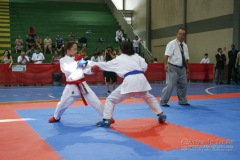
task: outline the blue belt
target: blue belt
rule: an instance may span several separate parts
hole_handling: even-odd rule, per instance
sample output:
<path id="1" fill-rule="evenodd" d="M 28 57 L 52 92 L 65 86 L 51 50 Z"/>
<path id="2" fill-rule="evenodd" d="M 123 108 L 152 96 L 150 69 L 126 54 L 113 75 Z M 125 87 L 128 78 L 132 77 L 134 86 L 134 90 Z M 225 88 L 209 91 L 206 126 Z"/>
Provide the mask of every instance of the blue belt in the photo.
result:
<path id="1" fill-rule="evenodd" d="M 130 75 L 139 74 L 144 74 L 144 72 L 143 71 L 135 70 L 133 71 L 131 71 L 125 74 L 124 77 L 125 78 Z"/>

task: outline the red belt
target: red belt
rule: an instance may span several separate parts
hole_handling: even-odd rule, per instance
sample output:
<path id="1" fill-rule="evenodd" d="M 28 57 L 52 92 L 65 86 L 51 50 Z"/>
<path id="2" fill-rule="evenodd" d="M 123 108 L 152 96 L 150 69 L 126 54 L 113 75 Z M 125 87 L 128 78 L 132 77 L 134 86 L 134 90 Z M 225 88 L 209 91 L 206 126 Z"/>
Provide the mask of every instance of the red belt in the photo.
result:
<path id="1" fill-rule="evenodd" d="M 85 80 L 85 78 L 84 78 L 74 81 L 70 81 L 72 82 L 67 81 L 67 84 L 72 85 L 70 84 L 75 84 L 78 88 L 82 99 L 86 107 L 88 105 L 82 93 L 80 86 L 81 85 L 85 92 L 88 93 L 87 90 L 82 82 L 86 81 Z"/>

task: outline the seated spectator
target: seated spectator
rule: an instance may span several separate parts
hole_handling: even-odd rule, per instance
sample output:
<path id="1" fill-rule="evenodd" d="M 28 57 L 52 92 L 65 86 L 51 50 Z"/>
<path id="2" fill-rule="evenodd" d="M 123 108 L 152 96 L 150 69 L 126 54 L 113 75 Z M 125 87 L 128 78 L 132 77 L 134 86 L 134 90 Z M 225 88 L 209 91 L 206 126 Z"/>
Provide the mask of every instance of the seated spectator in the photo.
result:
<path id="1" fill-rule="evenodd" d="M 52 41 L 50 37 L 49 36 L 48 34 L 44 40 L 44 53 L 45 55 L 48 48 L 51 54 L 52 54 Z"/>
<path id="2" fill-rule="evenodd" d="M 3 64 L 9 64 L 9 68 L 11 68 L 13 63 L 13 60 L 11 55 L 9 51 L 10 50 L 5 50 L 3 54 L 2 61 Z"/>
<path id="3" fill-rule="evenodd" d="M 91 61 L 98 62 L 99 58 L 98 60 L 98 54 L 97 53 L 93 53 L 95 54 L 91 57 Z"/>
<path id="4" fill-rule="evenodd" d="M 18 64 L 23 64 L 24 65 L 29 63 L 30 62 L 29 58 L 23 50 L 20 55 L 21 56 L 18 56 L 17 60 Z"/>
<path id="5" fill-rule="evenodd" d="M 84 47 L 81 47 L 83 48 L 79 51 L 79 55 L 81 55 L 84 60 L 87 60 L 88 58 L 86 51 Z"/>
<path id="6" fill-rule="evenodd" d="M 35 41 L 36 37 L 36 32 L 34 28 L 32 27 L 30 27 L 28 31 L 28 36 L 31 36 Z"/>
<path id="7" fill-rule="evenodd" d="M 41 35 L 37 35 L 36 41 L 35 44 L 36 42 L 36 47 L 38 47 L 42 53 L 42 40 L 40 36 Z"/>
<path id="8" fill-rule="evenodd" d="M 206 64 L 210 63 L 210 59 L 208 57 L 208 53 L 205 53 L 205 57 L 201 60 L 200 64 Z"/>
<path id="9" fill-rule="evenodd" d="M 23 49 L 23 39 L 22 41 L 20 34 L 17 39 L 15 41 L 16 47 L 15 45 L 16 53 L 18 53 L 18 51 L 22 51 Z"/>
<path id="10" fill-rule="evenodd" d="M 86 48 L 87 44 L 87 38 L 85 37 L 81 37 L 78 41 L 78 42 L 80 45 L 80 47 L 82 47 Z"/>
<path id="11" fill-rule="evenodd" d="M 44 59 L 46 58 L 44 57 L 43 53 L 40 52 L 39 48 L 36 48 L 35 51 L 35 53 L 33 53 L 32 58 L 33 63 L 36 64 L 42 64 Z"/>
<path id="12" fill-rule="evenodd" d="M 60 37 L 60 35 L 57 35 L 55 43 L 55 47 L 56 51 L 57 49 L 61 51 L 62 51 L 63 45 L 64 45 L 64 41 L 63 38 Z"/>
<path id="13" fill-rule="evenodd" d="M 139 54 L 140 56 L 141 50 L 140 51 L 141 42 L 138 36 L 135 36 L 135 39 L 133 41 L 133 46 L 135 53 Z"/>
<path id="14" fill-rule="evenodd" d="M 68 41 L 71 42 L 75 42 L 75 40 L 73 32 L 70 32 L 68 36 Z"/>
<path id="15" fill-rule="evenodd" d="M 28 52 L 29 48 L 30 50 L 32 46 L 35 47 L 35 42 L 33 38 L 31 37 L 33 36 L 29 36 L 26 41 L 26 49 Z"/>
<path id="16" fill-rule="evenodd" d="M 60 54 L 60 52 L 56 51 L 55 52 L 55 53 L 53 57 L 52 58 L 51 63 L 54 64 L 59 64 L 59 61 L 61 57 Z"/>
<path id="17" fill-rule="evenodd" d="M 116 42 L 119 42 L 120 43 L 125 40 L 123 36 L 123 34 L 121 28 L 117 28 L 119 29 L 116 31 L 116 37 L 115 38 Z"/>
<path id="18" fill-rule="evenodd" d="M 31 49 L 26 52 L 26 54 L 28 57 L 31 62 L 31 59 L 34 52 L 35 54 L 35 49 L 33 45 L 31 48 Z"/>

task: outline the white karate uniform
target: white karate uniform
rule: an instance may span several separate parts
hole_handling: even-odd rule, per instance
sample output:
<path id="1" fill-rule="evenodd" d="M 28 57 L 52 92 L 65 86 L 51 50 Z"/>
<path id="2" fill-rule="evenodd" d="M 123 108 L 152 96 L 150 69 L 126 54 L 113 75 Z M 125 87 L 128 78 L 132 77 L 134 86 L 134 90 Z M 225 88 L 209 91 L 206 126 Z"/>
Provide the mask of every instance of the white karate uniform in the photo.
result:
<path id="1" fill-rule="evenodd" d="M 60 65 L 61 71 L 65 74 L 66 78 L 66 81 L 73 82 L 71 81 L 76 81 L 80 79 L 84 78 L 84 73 L 87 74 L 92 74 L 91 69 L 90 67 L 82 68 L 77 68 L 77 63 L 74 59 L 74 57 L 71 57 L 66 55 L 66 56 L 60 59 Z M 74 103 L 76 99 L 81 97 L 80 92 L 78 88 L 75 84 L 67 84 L 65 87 L 61 98 L 57 105 L 54 115 L 55 119 L 60 119 L 65 110 L 72 104 Z M 95 108 L 100 115 L 103 115 L 103 105 L 100 101 L 96 95 L 91 89 L 86 82 L 85 80 L 83 83 L 88 93 L 84 93 L 84 89 L 80 84 L 80 88 L 82 92 L 83 96 L 86 100 L 88 104 Z"/>
<path id="2" fill-rule="evenodd" d="M 99 66 L 100 69 L 107 71 L 111 71 L 117 73 L 120 77 L 125 78 L 124 79 L 121 85 L 112 92 L 107 98 L 105 103 L 105 107 L 103 113 L 103 118 L 105 119 L 109 119 L 113 116 L 114 106 L 125 99 L 129 97 L 131 97 L 135 96 L 143 98 L 150 108 L 156 115 L 162 113 L 161 107 L 160 106 L 157 100 L 154 96 L 149 93 L 149 90 L 151 90 L 151 87 L 146 78 L 144 74 L 140 73 L 141 74 L 135 74 L 124 77 L 125 74 L 132 71 L 136 70 L 145 72 L 147 69 L 147 64 L 144 59 L 137 54 L 135 54 L 131 56 L 129 56 L 125 54 L 121 54 L 114 59 L 110 61 L 106 62 L 91 62 L 90 65 L 95 65 Z"/>

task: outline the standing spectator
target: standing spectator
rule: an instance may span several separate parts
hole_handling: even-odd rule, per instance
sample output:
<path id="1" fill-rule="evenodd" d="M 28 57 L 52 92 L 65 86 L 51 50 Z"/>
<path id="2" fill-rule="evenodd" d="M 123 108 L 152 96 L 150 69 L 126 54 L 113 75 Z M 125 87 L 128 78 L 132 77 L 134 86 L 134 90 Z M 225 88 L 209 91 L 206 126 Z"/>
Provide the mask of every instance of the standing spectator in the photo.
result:
<path id="1" fill-rule="evenodd" d="M 68 36 L 68 41 L 71 42 L 75 42 L 75 40 L 73 32 L 70 32 Z"/>
<path id="2" fill-rule="evenodd" d="M 105 83 L 107 91 L 107 95 L 108 94 L 112 93 L 110 91 L 109 85 L 110 83 L 110 79 L 111 79 L 113 87 L 113 90 L 115 90 L 117 81 L 117 76 L 115 72 L 112 72 L 104 71 Z M 114 52 L 112 47 L 110 46 L 108 46 L 105 51 L 104 56 L 104 61 L 109 62 L 107 61 L 111 61 L 111 60 L 116 58 L 116 53 Z"/>
<path id="3" fill-rule="evenodd" d="M 205 57 L 200 61 L 200 64 L 209 64 L 210 63 L 210 59 L 208 57 L 208 53 L 205 53 Z"/>
<path id="4" fill-rule="evenodd" d="M 20 55 L 21 56 L 18 56 L 17 60 L 18 64 L 23 64 L 24 65 L 29 63 L 30 62 L 29 58 L 23 50 Z"/>
<path id="5" fill-rule="evenodd" d="M 31 36 L 35 41 L 36 37 L 36 30 L 32 27 L 30 27 L 28 31 L 28 36 Z"/>
<path id="6" fill-rule="evenodd" d="M 36 41 L 35 44 L 36 42 L 36 47 L 38 47 L 42 53 L 42 40 L 40 36 L 41 35 L 37 35 Z"/>
<path id="7" fill-rule="evenodd" d="M 218 52 L 215 56 L 216 60 L 215 79 L 216 84 L 223 84 L 224 67 L 224 66 L 226 62 L 226 57 L 223 53 L 222 48 L 218 48 Z"/>
<path id="8" fill-rule="evenodd" d="M 116 42 L 120 42 L 119 43 L 123 41 L 124 41 L 123 33 L 121 29 L 122 28 L 118 28 L 118 30 L 116 32 L 116 37 L 115 38 Z"/>
<path id="9" fill-rule="evenodd" d="M 48 34 L 44 40 L 44 53 L 45 55 L 48 48 L 51 54 L 52 54 L 52 41 L 50 37 L 49 36 Z"/>
<path id="10" fill-rule="evenodd" d="M 187 100 L 186 98 L 187 84 L 187 73 L 189 73 L 189 69 L 188 64 L 189 56 L 188 47 L 184 41 L 186 36 L 186 30 L 181 28 L 180 27 L 177 34 L 177 38 L 169 42 L 166 47 L 164 59 L 164 68 L 167 74 L 167 80 L 166 85 L 162 91 L 160 105 L 165 107 L 169 107 L 168 102 L 170 98 L 173 89 L 176 85 L 177 90 L 178 100 L 178 104 L 181 105 L 190 105 Z"/>
<path id="11" fill-rule="evenodd" d="M 22 51 L 23 47 L 23 41 L 20 35 L 19 35 L 17 39 L 15 41 L 16 47 L 15 45 L 16 53 L 18 53 L 18 51 Z"/>
<path id="12" fill-rule="evenodd" d="M 232 71 L 233 69 L 235 76 L 234 74 L 235 79 L 234 79 L 236 84 L 237 82 L 238 84 L 237 68 L 236 70 L 235 66 L 237 55 L 239 51 L 235 49 L 235 45 L 233 43 L 231 46 L 232 49 L 228 52 L 229 63 L 228 64 L 228 77 L 227 84 L 230 84 L 231 82 L 232 75 Z"/>
<path id="13" fill-rule="evenodd" d="M 140 51 L 141 42 L 138 36 L 135 36 L 135 39 L 133 41 L 133 46 L 135 53 L 139 54 L 140 56 L 141 50 Z"/>
<path id="14" fill-rule="evenodd" d="M 61 52 L 55 51 L 55 53 L 53 57 L 52 58 L 51 63 L 54 64 L 59 64 L 60 58 L 61 58 L 60 53 Z"/>
<path id="15" fill-rule="evenodd" d="M 35 47 L 35 42 L 32 36 L 30 35 L 26 41 L 26 50 L 29 51 L 27 50 L 31 49 L 32 46 Z"/>
<path id="16" fill-rule="evenodd" d="M 59 51 L 59 52 L 63 52 L 62 51 L 64 45 L 64 41 L 63 38 L 60 37 L 60 35 L 57 35 L 55 43 L 55 49 Z"/>
<path id="17" fill-rule="evenodd" d="M 238 52 L 236 60 L 235 67 L 238 71 L 238 75 L 240 75 L 240 52 Z"/>
<path id="18" fill-rule="evenodd" d="M 9 51 L 7 50 L 5 50 L 3 54 L 4 54 L 2 58 L 2 63 L 5 64 L 9 64 L 9 68 L 11 68 L 13 63 L 13 60 L 11 55 Z"/>
<path id="19" fill-rule="evenodd" d="M 45 59 L 45 58 L 43 54 L 43 53 L 40 52 L 39 48 L 37 48 L 36 47 L 35 52 L 32 57 L 32 60 L 34 64 L 42 64 L 44 59 Z"/>

